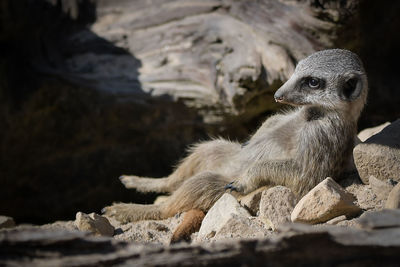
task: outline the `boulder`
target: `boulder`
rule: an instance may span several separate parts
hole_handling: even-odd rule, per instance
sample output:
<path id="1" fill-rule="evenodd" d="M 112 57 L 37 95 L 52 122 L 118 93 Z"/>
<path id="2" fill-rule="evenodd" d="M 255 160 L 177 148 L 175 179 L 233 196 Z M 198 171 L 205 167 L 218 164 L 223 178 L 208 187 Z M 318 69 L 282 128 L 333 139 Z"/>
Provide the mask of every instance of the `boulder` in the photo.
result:
<path id="1" fill-rule="evenodd" d="M 353 195 L 347 192 L 331 178 L 328 177 L 320 183 L 302 198 L 295 207 L 291 215 L 291 220 L 294 222 L 298 222 L 311 224 L 322 223 L 341 215 L 345 215 L 349 217 L 359 214 L 362 210 L 354 204 L 356 199 Z"/>
<path id="2" fill-rule="evenodd" d="M 94 213 L 88 214 L 90 215 L 80 212 L 79 211 L 76 215 L 75 226 L 81 231 L 85 231 L 95 234 L 93 235 L 108 236 L 113 236 L 114 234 L 114 228 L 110 223 L 106 217 L 98 215 L 99 214 Z"/>
<path id="3" fill-rule="evenodd" d="M 291 218 L 291 214 L 295 206 L 297 201 L 295 196 L 289 188 L 282 186 L 276 186 L 262 192 L 260 203 L 260 209 L 259 216 L 261 220 L 265 223 L 267 227 L 274 230 L 280 225 L 286 222 L 290 222 Z"/>
<path id="4" fill-rule="evenodd" d="M 385 208 L 388 209 L 400 209 L 400 183 L 398 183 L 391 191 L 388 196 L 385 204 Z"/>
<path id="5" fill-rule="evenodd" d="M 355 164 L 359 173 L 361 179 L 365 184 L 369 184 L 369 177 L 372 175 L 380 180 L 392 179 L 398 182 L 400 181 L 400 119 L 387 126 L 379 133 L 371 137 L 364 142 L 359 144 L 355 147 L 353 152 Z"/>
<path id="6" fill-rule="evenodd" d="M 233 216 L 238 216 L 243 218 L 247 218 L 251 216 L 249 212 L 239 204 L 235 197 L 234 198 L 231 194 L 225 193 L 211 208 L 207 213 L 202 222 L 197 238 L 201 239 L 213 237 L 224 227 Z"/>

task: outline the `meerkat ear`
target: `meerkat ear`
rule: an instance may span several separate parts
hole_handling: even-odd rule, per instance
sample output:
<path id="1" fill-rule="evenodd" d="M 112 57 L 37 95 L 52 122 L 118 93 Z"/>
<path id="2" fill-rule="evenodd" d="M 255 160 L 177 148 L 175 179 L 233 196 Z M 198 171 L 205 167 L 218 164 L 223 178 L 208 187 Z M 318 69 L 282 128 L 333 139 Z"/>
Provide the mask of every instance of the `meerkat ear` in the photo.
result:
<path id="1" fill-rule="evenodd" d="M 351 101 L 357 99 L 360 95 L 363 87 L 363 83 L 361 78 L 361 74 L 356 72 L 349 72 L 351 73 L 346 73 L 344 79 L 341 90 L 341 96 L 344 100 Z"/>

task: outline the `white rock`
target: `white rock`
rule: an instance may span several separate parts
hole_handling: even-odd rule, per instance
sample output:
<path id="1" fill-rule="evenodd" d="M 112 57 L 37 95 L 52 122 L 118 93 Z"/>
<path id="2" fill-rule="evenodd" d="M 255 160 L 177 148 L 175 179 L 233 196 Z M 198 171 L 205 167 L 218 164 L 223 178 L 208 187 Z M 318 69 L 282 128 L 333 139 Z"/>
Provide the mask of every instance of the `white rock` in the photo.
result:
<path id="1" fill-rule="evenodd" d="M 240 217 L 244 217 L 247 218 L 251 216 L 249 212 L 239 204 L 235 197 L 227 193 L 225 193 L 211 208 L 208 212 L 204 218 L 198 234 L 198 238 L 202 239 L 208 236 L 217 234 L 220 229 L 224 227 L 227 222 L 236 215 Z"/>
<path id="2" fill-rule="evenodd" d="M 79 211 L 76 215 L 75 226 L 81 231 L 87 231 L 92 233 L 96 235 L 107 236 L 113 236 L 114 232 L 114 228 L 110 223 L 106 217 L 98 215 L 99 214 L 94 213 L 88 214 L 90 215 L 80 212 Z"/>
<path id="3" fill-rule="evenodd" d="M 261 222 L 257 221 L 257 217 L 247 217 L 239 216 L 233 213 L 231 217 L 216 234 L 213 240 L 217 240 L 235 238 L 261 238 L 266 236 L 271 233 L 263 226 Z"/>
<path id="4" fill-rule="evenodd" d="M 353 203 L 355 199 L 353 195 L 347 192 L 331 178 L 328 177 L 314 188 L 300 200 L 294 209 L 291 215 L 291 220 L 294 222 L 299 222 L 311 224 L 322 223 L 341 215 L 345 215 L 350 217 L 359 213 L 361 209 Z"/>
<path id="5" fill-rule="evenodd" d="M 377 134 L 383 130 L 386 126 L 390 125 L 390 122 L 386 122 L 382 124 L 374 127 L 368 128 L 365 129 L 361 131 L 358 135 L 358 137 L 361 141 L 362 142 L 366 141 L 367 139 L 376 134 Z"/>
<path id="6" fill-rule="evenodd" d="M 282 186 L 276 186 L 262 192 L 260 203 L 260 207 L 259 216 L 262 221 L 265 222 L 268 227 L 274 230 L 280 225 L 286 222 L 290 222 L 290 217 L 293 210 L 296 204 L 296 197 L 289 188 Z"/>

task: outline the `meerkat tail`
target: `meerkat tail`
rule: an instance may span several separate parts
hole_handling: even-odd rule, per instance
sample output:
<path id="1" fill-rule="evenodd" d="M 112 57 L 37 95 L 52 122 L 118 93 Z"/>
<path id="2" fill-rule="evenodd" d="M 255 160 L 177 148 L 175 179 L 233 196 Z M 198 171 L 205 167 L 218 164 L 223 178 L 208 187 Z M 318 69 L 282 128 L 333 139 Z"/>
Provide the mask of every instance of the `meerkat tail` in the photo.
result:
<path id="1" fill-rule="evenodd" d="M 230 181 L 226 177 L 212 172 L 202 172 L 188 179 L 162 204 L 164 209 L 163 212 L 163 216 L 170 217 L 179 212 L 186 211 L 193 209 L 198 209 L 207 212 L 211 207 L 225 192 L 224 186 Z"/>
<path id="2" fill-rule="evenodd" d="M 177 243 L 183 241 L 190 242 L 191 238 L 191 235 L 196 232 L 199 231 L 202 222 L 205 216 L 204 212 L 198 209 L 194 209 L 187 211 L 182 221 L 175 230 L 171 238 L 170 243 L 171 244 Z"/>
<path id="3" fill-rule="evenodd" d="M 147 177 L 131 176 L 123 175 L 119 177 L 119 178 L 126 188 L 131 189 L 135 189 L 140 192 L 146 193 L 148 192 L 152 192 L 167 193 L 171 191 L 168 187 L 168 178 L 151 178 Z"/>

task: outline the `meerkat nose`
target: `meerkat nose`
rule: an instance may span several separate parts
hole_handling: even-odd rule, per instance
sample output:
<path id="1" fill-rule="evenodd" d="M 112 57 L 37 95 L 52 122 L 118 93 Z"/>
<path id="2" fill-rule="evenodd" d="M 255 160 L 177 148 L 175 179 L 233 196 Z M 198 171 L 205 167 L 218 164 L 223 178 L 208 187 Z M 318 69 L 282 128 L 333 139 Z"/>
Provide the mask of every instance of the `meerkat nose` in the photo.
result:
<path id="1" fill-rule="evenodd" d="M 275 101 L 278 102 L 282 102 L 284 99 L 284 97 L 280 95 L 275 94 L 274 97 Z"/>
<path id="2" fill-rule="evenodd" d="M 283 95 L 279 92 L 281 90 L 277 90 L 279 91 L 275 92 L 274 97 L 275 101 L 278 102 L 282 102 L 284 99 Z"/>

